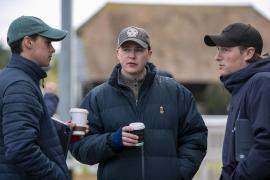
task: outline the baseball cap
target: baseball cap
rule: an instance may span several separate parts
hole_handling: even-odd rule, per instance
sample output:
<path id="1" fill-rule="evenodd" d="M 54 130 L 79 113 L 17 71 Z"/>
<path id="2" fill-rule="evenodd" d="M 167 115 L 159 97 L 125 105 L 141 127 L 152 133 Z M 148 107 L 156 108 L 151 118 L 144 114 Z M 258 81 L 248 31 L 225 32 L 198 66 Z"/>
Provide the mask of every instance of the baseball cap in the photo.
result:
<path id="1" fill-rule="evenodd" d="M 16 41 L 21 39 L 26 36 L 35 35 L 33 34 L 38 34 L 47 38 L 48 38 L 53 41 L 59 41 L 63 39 L 64 39 L 67 34 L 67 31 L 56 29 L 51 27 L 45 23 L 40 19 L 36 17 L 30 16 L 21 16 L 13 21 L 10 25 L 8 30 L 7 37 L 7 41 L 9 45 Z"/>
<path id="2" fill-rule="evenodd" d="M 238 23 L 234 23 L 229 25 L 223 29 L 220 35 L 205 35 L 204 40 L 205 44 L 209 46 L 217 46 L 232 47 L 239 46 L 250 47 L 254 47 L 256 53 L 261 54 L 263 46 L 263 41 L 261 36 L 259 32 L 253 27 L 249 24 Z"/>
<path id="3" fill-rule="evenodd" d="M 133 26 L 132 26 L 124 28 L 119 34 L 118 39 L 118 47 L 119 47 L 124 43 L 128 41 L 132 41 L 135 42 L 144 48 L 151 48 L 150 45 L 150 41 L 149 34 L 142 28 L 137 27 Z"/>

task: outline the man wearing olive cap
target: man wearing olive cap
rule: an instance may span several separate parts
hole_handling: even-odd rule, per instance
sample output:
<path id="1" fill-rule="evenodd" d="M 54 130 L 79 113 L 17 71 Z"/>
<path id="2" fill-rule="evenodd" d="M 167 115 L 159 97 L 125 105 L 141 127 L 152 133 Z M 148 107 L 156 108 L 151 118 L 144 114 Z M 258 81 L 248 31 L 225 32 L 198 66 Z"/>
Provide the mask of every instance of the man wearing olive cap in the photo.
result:
<path id="1" fill-rule="evenodd" d="M 9 63 L 0 75 L 0 145 L 0 179 L 25 180 L 37 179 L 52 180 L 70 180 L 64 154 L 53 123 L 50 119 L 39 86 L 40 80 L 48 76 L 43 69 L 49 66 L 52 56 L 55 51 L 51 43 L 53 41 L 59 41 L 65 38 L 68 32 L 61 30 L 52 28 L 45 23 L 40 19 L 32 16 L 21 16 L 13 21 L 8 28 L 7 41 L 11 49 L 12 55 Z"/>
<path id="2" fill-rule="evenodd" d="M 191 180 L 194 175 L 197 171 L 206 153 L 207 139 L 207 129 L 201 116 L 196 107 L 196 103 L 191 93 L 185 88 L 172 78 L 166 77 L 158 74 L 154 65 L 149 62 L 152 54 L 149 35 L 144 29 L 132 26 L 125 28 L 119 33 L 116 54 L 119 63 L 115 66 L 111 75 L 108 81 L 90 91 L 81 104 L 82 108 L 88 109 L 89 117 L 90 134 L 78 141 L 72 144 L 71 149 L 72 154 L 80 161 L 89 165 L 99 163 L 97 176 L 99 180 Z M 140 135 L 138 136 L 133 133 L 134 128 L 128 125 L 137 121 L 143 128 L 142 122 L 145 125 L 144 136 Z M 138 146 L 138 138 L 144 139 L 143 146 Z"/>
<path id="3" fill-rule="evenodd" d="M 222 159 L 223 164 L 221 180 L 263 180 L 270 179 L 270 101 L 270 58 L 261 56 L 263 48 L 263 41 L 260 33 L 252 25 L 241 23 L 233 23 L 224 28 L 220 35 L 205 35 L 204 40 L 205 44 L 209 46 L 216 46 L 217 50 L 215 57 L 220 75 L 220 79 L 223 83 L 225 87 L 232 95 L 229 107 L 228 117 L 223 147 Z"/>

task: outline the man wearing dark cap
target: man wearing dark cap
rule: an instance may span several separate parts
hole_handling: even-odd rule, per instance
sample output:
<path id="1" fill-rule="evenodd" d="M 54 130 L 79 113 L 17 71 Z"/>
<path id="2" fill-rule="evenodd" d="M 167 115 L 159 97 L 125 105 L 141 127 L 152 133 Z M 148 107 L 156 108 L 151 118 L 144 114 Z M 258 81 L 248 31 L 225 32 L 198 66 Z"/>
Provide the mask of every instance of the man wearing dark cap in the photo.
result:
<path id="1" fill-rule="evenodd" d="M 92 165 L 99 163 L 97 176 L 99 180 L 187 180 L 191 180 L 198 169 L 206 153 L 207 139 L 207 129 L 200 114 L 197 110 L 195 101 L 191 93 L 172 78 L 157 75 L 155 66 L 149 62 L 152 52 L 148 33 L 142 28 L 130 26 L 121 31 L 118 37 L 118 45 L 116 50 L 116 54 L 119 62 L 114 68 L 110 78 L 108 81 L 90 91 L 83 101 L 81 107 L 89 110 L 89 118 L 90 134 L 82 139 L 72 144 L 71 152 L 80 162 Z M 145 128 L 139 136 L 133 134 L 133 127 L 128 125 L 135 122 Z M 138 144 L 139 138 L 144 139 L 143 143 Z"/>
<path id="2" fill-rule="evenodd" d="M 209 46 L 216 46 L 217 48 L 215 59 L 217 61 L 220 74 L 220 79 L 223 83 L 225 87 L 232 95 L 228 113 L 228 117 L 223 147 L 223 153 L 222 158 L 223 164 L 221 180 L 228 180 L 232 179 L 239 180 L 262 180 L 270 179 L 270 109 L 270 61 L 269 57 L 263 58 L 261 55 L 263 47 L 263 41 L 259 32 L 252 26 L 248 24 L 238 23 L 229 24 L 219 35 L 205 35 L 204 40 L 205 44 Z"/>
<path id="3" fill-rule="evenodd" d="M 46 73 L 43 69 L 49 66 L 52 56 L 55 51 L 51 43 L 53 41 L 59 41 L 65 38 L 68 32 L 61 30 L 52 28 L 46 24 L 40 19 L 32 16 L 21 16 L 13 21 L 8 28 L 7 40 L 12 52 L 12 56 L 10 61 L 6 68 L 1 72 L 0 77 L 0 133 L 0 179 L 25 180 L 39 179 L 40 180 L 69 180 L 69 176 L 64 154 L 53 123 L 50 119 L 39 86 L 40 80 L 46 77 Z"/>

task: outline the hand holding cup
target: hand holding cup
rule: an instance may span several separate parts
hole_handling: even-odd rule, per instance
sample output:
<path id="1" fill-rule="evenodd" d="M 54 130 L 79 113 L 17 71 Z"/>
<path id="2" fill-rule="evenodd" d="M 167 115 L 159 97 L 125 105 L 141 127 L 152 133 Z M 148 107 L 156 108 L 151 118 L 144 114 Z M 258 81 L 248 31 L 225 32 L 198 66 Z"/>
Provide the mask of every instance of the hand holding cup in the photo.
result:
<path id="1" fill-rule="evenodd" d="M 135 123 L 130 123 L 129 126 L 133 128 L 133 132 L 132 130 L 131 133 L 137 135 L 138 137 L 138 143 L 135 144 L 135 146 L 143 146 L 144 142 L 144 131 L 145 127 L 144 123 L 140 122 L 133 122 Z"/>
<path id="2" fill-rule="evenodd" d="M 89 130 L 89 126 L 87 125 L 88 121 L 87 119 L 88 111 L 86 109 L 78 108 L 71 108 L 70 111 L 71 119 L 71 123 L 75 124 L 75 126 L 73 128 L 73 135 L 76 136 L 84 136 L 86 133 L 88 128 L 88 132 Z"/>
<path id="3" fill-rule="evenodd" d="M 132 130 L 133 132 L 133 128 L 129 126 L 125 126 L 123 127 L 122 128 L 122 142 L 124 146 L 136 146 L 134 145 L 138 143 L 139 136 L 138 138 L 138 136 L 131 133 Z"/>
<path id="4" fill-rule="evenodd" d="M 144 129 L 145 127 L 143 123 L 138 122 L 136 123 L 132 123 L 128 126 L 123 127 L 122 130 L 122 142 L 124 146 L 142 146 L 144 142 L 143 141 L 144 133 Z"/>

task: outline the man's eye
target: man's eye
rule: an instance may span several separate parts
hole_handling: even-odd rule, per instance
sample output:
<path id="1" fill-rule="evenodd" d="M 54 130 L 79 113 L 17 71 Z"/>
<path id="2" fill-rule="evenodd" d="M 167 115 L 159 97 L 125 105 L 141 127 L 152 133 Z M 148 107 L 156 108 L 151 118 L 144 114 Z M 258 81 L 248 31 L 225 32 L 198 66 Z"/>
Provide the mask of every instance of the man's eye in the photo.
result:
<path id="1" fill-rule="evenodd" d="M 131 50 L 128 48 L 123 48 L 122 47 L 123 51 L 128 52 Z"/>
<path id="2" fill-rule="evenodd" d="M 136 48 L 135 51 L 139 52 L 143 52 L 145 50 L 142 48 Z"/>
<path id="3" fill-rule="evenodd" d="M 224 52 L 230 51 L 229 50 L 229 48 L 219 48 L 219 51 Z"/>

